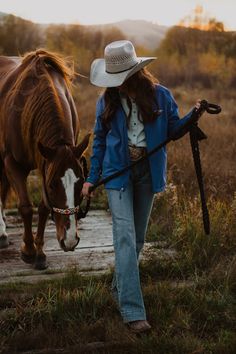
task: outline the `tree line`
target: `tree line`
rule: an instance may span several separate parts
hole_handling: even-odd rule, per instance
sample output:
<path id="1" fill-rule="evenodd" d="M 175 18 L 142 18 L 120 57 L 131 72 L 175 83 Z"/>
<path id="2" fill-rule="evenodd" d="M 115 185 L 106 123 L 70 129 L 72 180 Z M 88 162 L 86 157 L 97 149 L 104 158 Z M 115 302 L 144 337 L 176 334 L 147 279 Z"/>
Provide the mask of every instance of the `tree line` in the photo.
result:
<path id="1" fill-rule="evenodd" d="M 159 63 L 155 63 L 155 71 L 159 72 L 161 78 L 165 78 L 169 85 L 175 85 L 188 84 L 192 86 L 197 84 L 206 87 L 236 87 L 236 32 L 227 32 L 216 29 L 221 27 L 216 23 L 217 27 L 207 31 L 192 28 L 188 28 L 177 26 L 173 27 L 168 31 L 167 35 L 155 53 L 160 58 Z"/>
<path id="2" fill-rule="evenodd" d="M 154 55 L 159 58 L 150 67 L 153 73 L 163 82 L 167 85 L 173 86 L 182 85 L 200 85 L 204 87 L 235 87 L 236 81 L 236 32 L 225 32 L 222 26 L 217 22 L 211 21 L 211 25 L 207 31 L 194 28 L 188 28 L 179 26 L 171 27 L 160 46 L 154 49 L 152 53 L 144 48 L 137 46 L 137 55 Z M 114 40 L 123 39 L 127 37 L 115 27 L 109 30 L 95 30 L 93 26 L 85 26 L 77 24 L 73 25 L 53 25 L 45 26 L 34 23 L 12 15 L 7 15 L 0 18 L 0 54 L 10 56 L 21 55 L 41 47 L 57 52 L 63 55 L 71 57 L 75 63 L 75 68 L 78 72 L 88 75 L 91 63 L 94 58 L 103 56 L 103 51 L 106 44 Z"/>

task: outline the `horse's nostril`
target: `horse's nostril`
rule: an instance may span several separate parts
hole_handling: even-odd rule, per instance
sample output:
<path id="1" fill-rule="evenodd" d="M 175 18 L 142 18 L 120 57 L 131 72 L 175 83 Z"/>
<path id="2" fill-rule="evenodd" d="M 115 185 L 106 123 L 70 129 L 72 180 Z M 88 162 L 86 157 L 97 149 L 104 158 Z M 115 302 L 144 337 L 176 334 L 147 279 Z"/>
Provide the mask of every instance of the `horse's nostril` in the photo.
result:
<path id="1" fill-rule="evenodd" d="M 76 248 L 80 240 L 80 239 L 77 235 L 76 237 L 76 244 L 72 246 L 74 247 L 71 247 L 70 251 L 74 251 Z"/>
<path id="2" fill-rule="evenodd" d="M 77 241 L 76 244 L 74 248 L 76 248 L 76 247 L 80 241 L 80 239 L 77 235 L 76 239 L 77 237 Z"/>
<path id="3" fill-rule="evenodd" d="M 70 251 L 74 251 L 78 244 L 79 243 L 80 239 L 77 235 L 78 234 L 76 234 L 74 239 L 69 241 L 66 234 L 66 230 L 64 230 L 64 239 L 61 239 L 59 242 L 60 246 L 65 252 Z"/>
<path id="4" fill-rule="evenodd" d="M 60 245 L 62 249 L 66 252 L 67 250 L 65 243 L 63 239 L 60 240 Z"/>

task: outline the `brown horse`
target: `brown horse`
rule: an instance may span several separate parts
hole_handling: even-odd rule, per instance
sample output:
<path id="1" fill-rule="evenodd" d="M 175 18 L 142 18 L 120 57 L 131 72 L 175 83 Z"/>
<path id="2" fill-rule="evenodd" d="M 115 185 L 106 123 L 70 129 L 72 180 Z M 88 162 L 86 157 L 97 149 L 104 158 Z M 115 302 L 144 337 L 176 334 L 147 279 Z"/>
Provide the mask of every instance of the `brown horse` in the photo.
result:
<path id="1" fill-rule="evenodd" d="M 74 72 L 60 56 L 43 50 L 38 50 L 22 57 L 0 57 L 0 155 L 1 199 L 4 207 L 9 187 L 13 187 L 19 199 L 19 211 L 22 217 L 24 225 L 23 242 L 21 248 L 22 259 L 26 262 L 35 264 L 35 268 L 43 270 L 46 266 L 46 256 L 43 251 L 44 239 L 44 232 L 50 209 L 55 211 L 55 220 L 57 236 L 61 248 L 65 251 L 74 250 L 79 241 L 77 230 L 77 212 L 82 199 L 81 191 L 84 180 L 84 174 L 81 162 L 83 152 L 87 148 L 89 140 L 89 133 L 80 144 L 76 145 L 79 131 L 79 123 L 74 102 L 71 93 L 71 82 Z M 38 210 L 39 218 L 37 232 L 34 238 L 32 232 L 32 206 L 27 191 L 27 178 L 30 172 L 37 168 L 42 178 L 42 198 Z M 0 247 L 8 247 L 8 240 L 2 215 L 0 212 Z"/>

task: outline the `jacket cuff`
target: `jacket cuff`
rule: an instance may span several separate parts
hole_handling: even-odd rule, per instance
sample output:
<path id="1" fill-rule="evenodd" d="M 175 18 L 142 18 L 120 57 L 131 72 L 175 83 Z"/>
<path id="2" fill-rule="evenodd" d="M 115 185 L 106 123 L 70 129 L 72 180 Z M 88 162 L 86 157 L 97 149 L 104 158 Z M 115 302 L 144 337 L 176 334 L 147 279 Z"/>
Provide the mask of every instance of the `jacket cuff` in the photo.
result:
<path id="1" fill-rule="evenodd" d="M 88 176 L 86 180 L 86 182 L 88 182 L 94 185 L 97 181 L 98 183 L 99 178 L 91 177 L 93 176 Z"/>

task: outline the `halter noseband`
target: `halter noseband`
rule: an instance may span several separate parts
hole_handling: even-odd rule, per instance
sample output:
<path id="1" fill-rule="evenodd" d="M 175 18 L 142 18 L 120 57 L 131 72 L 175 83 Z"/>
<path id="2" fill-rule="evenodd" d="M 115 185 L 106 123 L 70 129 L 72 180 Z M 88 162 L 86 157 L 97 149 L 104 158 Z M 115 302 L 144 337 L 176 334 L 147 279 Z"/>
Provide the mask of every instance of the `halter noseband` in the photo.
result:
<path id="1" fill-rule="evenodd" d="M 53 212 L 64 215 L 71 215 L 75 214 L 79 212 L 80 206 L 78 206 L 74 207 L 65 209 L 55 208 L 57 207 L 52 207 Z"/>

